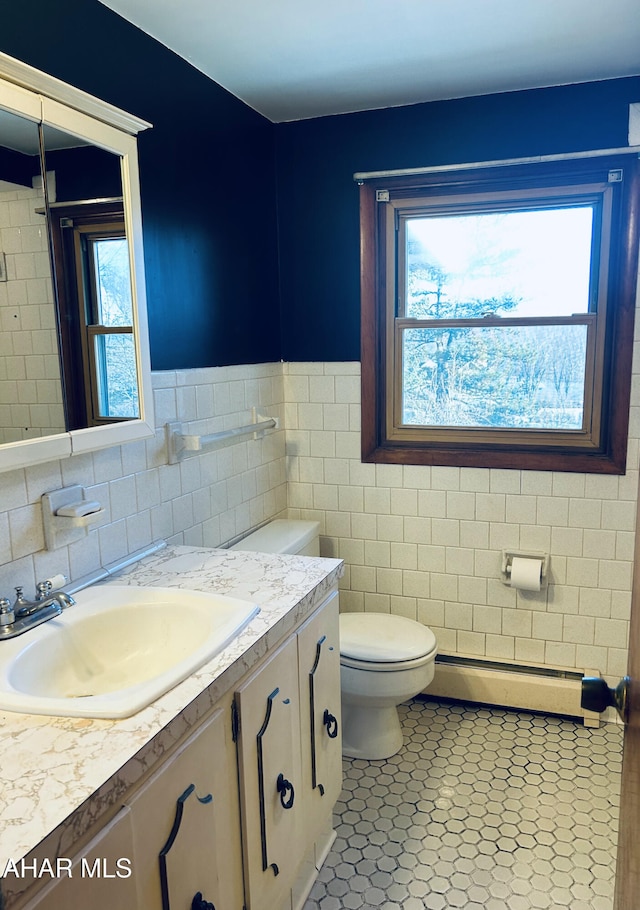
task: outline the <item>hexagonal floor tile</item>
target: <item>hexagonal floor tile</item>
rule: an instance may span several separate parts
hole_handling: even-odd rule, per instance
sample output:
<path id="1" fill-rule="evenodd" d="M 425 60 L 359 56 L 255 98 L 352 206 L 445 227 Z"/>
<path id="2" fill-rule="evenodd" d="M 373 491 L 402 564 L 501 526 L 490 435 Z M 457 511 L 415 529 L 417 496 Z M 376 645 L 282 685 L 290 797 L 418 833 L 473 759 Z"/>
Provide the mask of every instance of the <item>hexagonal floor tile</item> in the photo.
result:
<path id="1" fill-rule="evenodd" d="M 611 723 L 592 730 L 570 720 L 472 705 L 450 704 L 418 698 L 400 707 L 405 739 L 400 753 L 384 761 L 344 760 L 344 788 L 336 807 L 335 827 L 339 834 L 303 910 L 490 910 L 544 910 L 559 907 L 611 910 L 620 784 L 622 728 Z"/>

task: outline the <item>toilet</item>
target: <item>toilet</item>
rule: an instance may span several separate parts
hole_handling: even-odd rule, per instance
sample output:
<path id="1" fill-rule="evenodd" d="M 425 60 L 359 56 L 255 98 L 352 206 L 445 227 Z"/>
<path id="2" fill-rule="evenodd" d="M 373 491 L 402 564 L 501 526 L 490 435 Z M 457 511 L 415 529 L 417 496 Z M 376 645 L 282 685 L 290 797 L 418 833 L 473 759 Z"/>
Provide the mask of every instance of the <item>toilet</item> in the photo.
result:
<path id="1" fill-rule="evenodd" d="M 297 520 L 277 519 L 266 524 L 234 545 L 229 549 L 247 551 L 286 554 L 294 554 L 319 557 L 319 522 Z"/>
<path id="2" fill-rule="evenodd" d="M 342 731 L 343 755 L 372 760 L 388 758 L 401 749 L 403 738 L 397 706 L 423 691 L 433 679 L 437 644 L 434 634 L 428 627 L 403 616 L 377 613 L 349 613 L 340 615 L 340 652 L 342 703 Z M 279 519 L 268 523 L 235 544 L 231 549 L 260 552 L 319 556 L 319 522 Z"/>
<path id="3" fill-rule="evenodd" d="M 372 760 L 385 759 L 397 753 L 404 743 L 397 706 L 422 692 L 433 679 L 437 646 L 435 635 L 429 628 L 411 619 L 398 615 L 374 613 L 348 613 L 340 615 L 340 630 L 343 754 L 350 757 Z"/>

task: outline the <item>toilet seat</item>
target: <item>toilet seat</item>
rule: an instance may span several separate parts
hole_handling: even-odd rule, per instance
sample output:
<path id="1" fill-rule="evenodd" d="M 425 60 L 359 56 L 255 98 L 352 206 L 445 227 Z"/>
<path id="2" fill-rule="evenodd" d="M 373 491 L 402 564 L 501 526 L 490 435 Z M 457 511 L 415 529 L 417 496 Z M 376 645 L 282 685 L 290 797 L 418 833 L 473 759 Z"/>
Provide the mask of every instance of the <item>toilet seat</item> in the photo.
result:
<path id="1" fill-rule="evenodd" d="M 341 664 L 348 667 L 379 672 L 415 668 L 435 658 L 437 647 L 436 639 L 431 629 L 409 618 L 397 615 L 374 613 L 348 613 L 340 615 L 340 642 Z"/>

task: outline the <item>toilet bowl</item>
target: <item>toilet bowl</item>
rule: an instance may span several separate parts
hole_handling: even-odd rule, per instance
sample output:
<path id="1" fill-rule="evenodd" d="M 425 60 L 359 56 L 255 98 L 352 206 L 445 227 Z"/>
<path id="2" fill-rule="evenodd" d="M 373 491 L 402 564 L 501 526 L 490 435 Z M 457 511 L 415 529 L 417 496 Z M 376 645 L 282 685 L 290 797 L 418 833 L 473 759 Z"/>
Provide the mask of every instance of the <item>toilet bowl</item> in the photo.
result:
<path id="1" fill-rule="evenodd" d="M 343 751 L 344 756 L 373 760 L 388 758 L 398 752 L 404 742 L 397 706 L 422 692 L 433 679 L 437 646 L 436 638 L 428 627 L 403 616 L 375 613 L 349 613 L 340 615 L 340 631 Z"/>

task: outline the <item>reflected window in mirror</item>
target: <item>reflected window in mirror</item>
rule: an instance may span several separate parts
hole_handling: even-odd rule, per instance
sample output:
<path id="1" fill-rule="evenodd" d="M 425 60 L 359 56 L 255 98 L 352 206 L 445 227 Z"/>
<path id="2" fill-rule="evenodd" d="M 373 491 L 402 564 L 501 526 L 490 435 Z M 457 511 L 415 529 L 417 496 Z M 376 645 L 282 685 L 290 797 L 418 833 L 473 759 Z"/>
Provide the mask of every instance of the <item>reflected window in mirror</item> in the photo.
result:
<path id="1" fill-rule="evenodd" d="M 121 198 L 90 203 L 55 203 L 50 209 L 60 324 L 60 343 L 65 375 L 67 419 L 70 429 L 98 425 L 139 417 L 139 402 L 134 337 L 129 255 Z"/>

